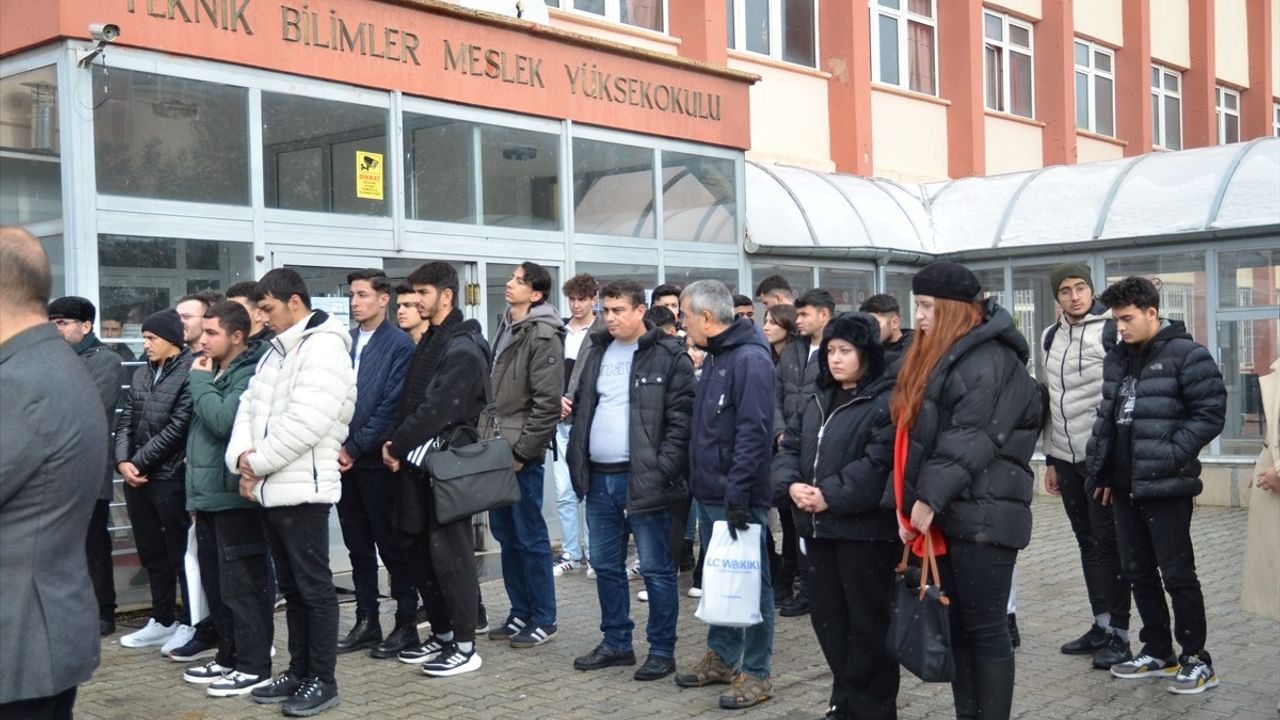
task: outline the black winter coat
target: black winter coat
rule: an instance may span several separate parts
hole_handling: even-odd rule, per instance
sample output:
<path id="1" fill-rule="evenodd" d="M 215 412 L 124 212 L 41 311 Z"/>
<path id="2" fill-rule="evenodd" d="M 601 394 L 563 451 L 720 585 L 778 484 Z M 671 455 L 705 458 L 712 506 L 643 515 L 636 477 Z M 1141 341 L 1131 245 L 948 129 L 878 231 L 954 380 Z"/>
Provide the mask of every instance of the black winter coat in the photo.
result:
<path id="1" fill-rule="evenodd" d="M 688 497 L 688 458 L 691 417 L 695 388 L 692 363 L 684 347 L 660 329 L 650 329 L 640 340 L 632 361 L 629 409 L 629 485 L 627 511 L 631 513 L 664 510 Z M 604 352 L 615 339 L 605 330 L 592 335 L 590 345 L 575 364 L 582 368 L 573 401 L 574 412 L 567 453 L 568 470 L 579 499 L 586 497 L 590 482 L 589 437 L 598 399 L 596 384 Z"/>
<path id="2" fill-rule="evenodd" d="M 1131 496 L 1135 499 L 1197 496 L 1203 489 L 1199 451 L 1224 429 L 1226 389 L 1218 367 L 1208 349 L 1192 340 L 1182 321 L 1168 322 L 1147 344 L 1136 348 L 1121 342 L 1105 356 L 1103 372 L 1103 395 L 1087 451 L 1090 462 L 1088 490 L 1114 485 L 1110 476 L 1116 429 L 1114 413 L 1119 386 L 1129 371 L 1131 360 L 1137 364 L 1136 396 L 1131 429 Z"/>
<path id="3" fill-rule="evenodd" d="M 157 377 L 156 364 L 149 362 L 135 370 L 115 431 L 115 463 L 132 462 L 149 481 L 184 481 L 185 473 L 186 440 L 192 414 L 192 401 L 186 380 L 194 358 L 185 347 L 181 353 L 165 362 Z"/>
<path id="4" fill-rule="evenodd" d="M 776 369 L 775 406 L 774 431 L 775 435 L 784 433 L 793 421 L 801 415 L 811 395 L 815 392 L 818 373 L 818 362 L 809 360 L 810 345 L 806 338 L 798 338 L 788 341 L 780 354 Z"/>
<path id="5" fill-rule="evenodd" d="M 935 523 L 948 537 L 1022 550 L 1030 541 L 1034 477 L 1029 462 L 1039 438 L 1041 401 L 1039 389 L 1025 368 L 1030 349 L 1008 312 L 990 299 L 983 301 L 983 320 L 944 355 L 928 379 L 922 406 L 910 434 L 908 455 L 904 475 L 904 512 L 908 514 L 916 499 L 923 501 L 936 512 Z"/>

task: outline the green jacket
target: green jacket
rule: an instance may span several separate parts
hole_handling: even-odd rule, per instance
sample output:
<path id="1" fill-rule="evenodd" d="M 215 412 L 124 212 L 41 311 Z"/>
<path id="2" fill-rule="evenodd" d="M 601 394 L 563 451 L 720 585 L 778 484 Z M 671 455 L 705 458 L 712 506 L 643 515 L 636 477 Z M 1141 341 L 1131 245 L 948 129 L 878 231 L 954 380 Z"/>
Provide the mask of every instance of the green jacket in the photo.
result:
<path id="1" fill-rule="evenodd" d="M 227 471 L 224 455 L 237 412 L 240 398 L 254 375 L 257 363 L 268 346 L 259 342 L 240 354 L 226 370 L 215 378 L 211 373 L 195 371 L 190 373 L 188 382 L 193 406 L 192 419 L 187 439 L 186 510 L 194 512 L 211 512 L 235 509 L 250 509 L 258 506 L 238 495 L 239 476 Z"/>

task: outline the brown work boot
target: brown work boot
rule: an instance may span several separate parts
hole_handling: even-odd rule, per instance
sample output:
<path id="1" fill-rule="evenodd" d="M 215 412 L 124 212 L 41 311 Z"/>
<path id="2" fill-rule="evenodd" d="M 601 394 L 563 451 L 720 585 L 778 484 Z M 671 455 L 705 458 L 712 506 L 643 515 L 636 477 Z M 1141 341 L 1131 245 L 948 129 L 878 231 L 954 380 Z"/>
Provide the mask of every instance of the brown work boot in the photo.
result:
<path id="1" fill-rule="evenodd" d="M 735 669 L 727 665 L 714 650 L 708 650 L 704 656 L 686 673 L 677 674 L 675 680 L 680 687 L 688 688 L 701 687 L 714 684 L 728 684 L 734 679 Z"/>
<path id="2" fill-rule="evenodd" d="M 726 709 L 743 709 L 752 707 L 771 698 L 772 683 L 770 678 L 759 678 L 749 673 L 742 673 L 733 678 L 730 691 L 720 696 L 720 707 Z"/>

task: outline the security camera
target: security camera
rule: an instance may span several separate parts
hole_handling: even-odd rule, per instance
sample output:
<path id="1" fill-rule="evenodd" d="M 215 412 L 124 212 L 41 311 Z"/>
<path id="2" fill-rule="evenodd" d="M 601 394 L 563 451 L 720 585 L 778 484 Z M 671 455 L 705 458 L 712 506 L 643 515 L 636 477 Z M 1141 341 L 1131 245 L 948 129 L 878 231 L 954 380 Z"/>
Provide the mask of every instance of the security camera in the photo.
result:
<path id="1" fill-rule="evenodd" d="M 119 36 L 121 32 L 119 25 L 108 23 L 92 23 L 89 27 L 89 31 L 93 40 L 103 43 L 107 43 L 114 42 Z"/>

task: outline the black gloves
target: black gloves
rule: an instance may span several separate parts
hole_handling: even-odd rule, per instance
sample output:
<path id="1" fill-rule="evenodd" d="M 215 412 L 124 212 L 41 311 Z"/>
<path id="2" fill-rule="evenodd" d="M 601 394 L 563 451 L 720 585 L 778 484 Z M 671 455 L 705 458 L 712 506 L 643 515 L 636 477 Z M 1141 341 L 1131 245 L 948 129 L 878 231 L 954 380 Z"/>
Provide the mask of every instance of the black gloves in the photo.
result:
<path id="1" fill-rule="evenodd" d="M 738 539 L 737 530 L 746 530 L 748 526 L 749 514 L 747 508 L 742 506 L 728 506 L 726 509 L 726 520 L 731 538 L 735 541 Z"/>

